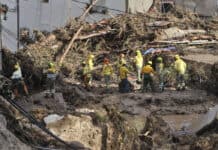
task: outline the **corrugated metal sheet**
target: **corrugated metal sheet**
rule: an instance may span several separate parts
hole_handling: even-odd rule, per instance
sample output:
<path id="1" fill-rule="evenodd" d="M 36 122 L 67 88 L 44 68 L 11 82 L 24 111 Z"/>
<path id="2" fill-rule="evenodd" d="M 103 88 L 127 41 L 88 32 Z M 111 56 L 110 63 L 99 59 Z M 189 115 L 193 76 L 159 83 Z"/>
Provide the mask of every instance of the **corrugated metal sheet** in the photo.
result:
<path id="1" fill-rule="evenodd" d="M 144 13 L 148 12 L 148 11 L 151 7 L 154 1 L 152 0 L 128 0 L 128 12 L 133 13 Z"/>

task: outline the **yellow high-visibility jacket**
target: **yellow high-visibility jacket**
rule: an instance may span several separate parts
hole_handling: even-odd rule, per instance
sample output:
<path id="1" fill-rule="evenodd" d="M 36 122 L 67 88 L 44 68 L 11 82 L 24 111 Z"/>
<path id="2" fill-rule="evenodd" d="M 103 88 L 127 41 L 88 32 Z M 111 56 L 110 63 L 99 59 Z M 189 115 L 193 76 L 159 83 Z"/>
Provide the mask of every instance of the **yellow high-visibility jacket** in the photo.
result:
<path id="1" fill-rule="evenodd" d="M 127 77 L 128 72 L 129 74 L 129 69 L 128 71 L 127 67 L 123 66 L 121 67 L 120 67 L 119 71 L 119 75 L 121 80 L 124 79 L 128 78 Z"/>
<path id="2" fill-rule="evenodd" d="M 154 70 L 151 65 L 145 65 L 142 70 L 142 74 L 149 74 L 154 73 Z"/>
<path id="3" fill-rule="evenodd" d="M 179 59 L 175 61 L 174 67 L 176 71 L 180 74 L 185 74 L 187 65 L 186 64 L 182 59 Z"/>
<path id="4" fill-rule="evenodd" d="M 141 53 L 139 53 L 139 55 L 138 53 L 136 57 L 135 55 L 135 60 L 134 60 L 137 67 L 142 67 L 143 65 L 143 57 Z"/>
<path id="5" fill-rule="evenodd" d="M 117 62 L 116 63 L 118 68 L 119 68 L 124 64 L 126 64 L 126 60 L 123 58 L 119 58 Z"/>
<path id="6" fill-rule="evenodd" d="M 94 67 L 93 59 L 88 59 L 87 62 L 88 68 L 89 66 L 90 71 L 92 71 Z"/>
<path id="7" fill-rule="evenodd" d="M 48 73 L 54 74 L 55 72 L 56 74 L 56 69 L 53 65 L 52 67 L 48 68 Z"/>
<path id="8" fill-rule="evenodd" d="M 112 75 L 113 73 L 113 67 L 112 66 L 108 64 L 109 65 L 104 65 L 103 67 L 102 74 L 105 75 Z"/>
<path id="9" fill-rule="evenodd" d="M 87 76 L 91 76 L 91 71 L 88 65 L 84 65 L 86 66 L 83 68 L 83 75 Z"/>

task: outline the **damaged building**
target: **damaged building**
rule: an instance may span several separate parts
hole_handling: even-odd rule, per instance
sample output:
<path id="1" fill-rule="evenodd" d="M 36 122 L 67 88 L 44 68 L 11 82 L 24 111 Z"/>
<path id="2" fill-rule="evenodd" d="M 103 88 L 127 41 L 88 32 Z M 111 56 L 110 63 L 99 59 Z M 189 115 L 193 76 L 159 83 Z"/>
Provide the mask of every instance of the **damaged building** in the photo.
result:
<path id="1" fill-rule="evenodd" d="M 176 1 L 176 5 L 185 8 L 183 9 L 188 9 L 200 15 L 205 16 L 218 16 L 218 0 L 174 0 Z"/>

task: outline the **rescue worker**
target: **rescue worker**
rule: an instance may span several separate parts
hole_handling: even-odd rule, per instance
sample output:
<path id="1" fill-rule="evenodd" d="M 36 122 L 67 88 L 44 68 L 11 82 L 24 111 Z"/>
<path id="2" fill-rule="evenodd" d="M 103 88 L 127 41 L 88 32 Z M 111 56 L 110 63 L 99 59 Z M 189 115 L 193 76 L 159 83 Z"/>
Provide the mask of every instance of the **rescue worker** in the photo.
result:
<path id="1" fill-rule="evenodd" d="M 113 73 L 113 67 L 110 65 L 109 60 L 110 59 L 105 58 L 104 60 L 104 64 L 102 72 L 102 74 L 104 77 L 106 88 L 110 87 L 109 86 L 111 77 Z"/>
<path id="2" fill-rule="evenodd" d="M 154 69 L 152 67 L 152 61 L 148 61 L 148 63 L 143 67 L 142 72 L 143 76 L 144 80 L 143 78 L 142 92 L 148 91 L 147 90 L 149 84 L 150 86 L 152 91 L 154 91 L 153 78 L 154 73 Z"/>
<path id="3" fill-rule="evenodd" d="M 94 55 L 90 54 L 88 57 L 88 58 L 83 67 L 83 74 L 85 87 L 88 89 L 90 88 L 92 81 L 92 76 L 93 70 L 94 66 L 93 68 L 94 64 L 93 62 L 94 58 Z"/>
<path id="4" fill-rule="evenodd" d="M 94 62 L 94 55 L 90 54 L 88 57 L 87 63 L 90 74 L 90 79 L 88 84 L 91 85 L 92 83 L 93 76 Z"/>
<path id="5" fill-rule="evenodd" d="M 136 54 L 134 61 L 136 66 L 137 74 L 137 82 L 140 83 L 141 81 L 141 72 L 143 65 L 143 57 L 140 50 L 138 50 L 137 49 Z"/>
<path id="6" fill-rule="evenodd" d="M 125 55 L 123 53 L 121 54 L 120 55 L 117 62 L 117 67 L 119 70 L 120 66 L 121 68 L 123 64 L 126 64 Z"/>
<path id="7" fill-rule="evenodd" d="M 29 95 L 29 93 L 26 85 L 23 79 L 22 74 L 22 73 L 19 63 L 16 63 L 14 66 L 15 71 L 13 73 L 11 77 L 12 81 L 12 87 L 14 94 L 16 98 L 19 97 L 19 92 L 21 87 L 22 87 L 24 92 L 25 92 L 25 95 Z"/>
<path id="8" fill-rule="evenodd" d="M 175 69 L 177 75 L 176 80 L 177 80 L 177 84 L 176 89 L 179 90 L 185 90 L 185 75 L 187 66 L 185 62 L 181 59 L 179 55 L 175 55 L 174 69 Z"/>
<path id="9" fill-rule="evenodd" d="M 55 91 L 55 83 L 57 74 L 56 73 L 56 68 L 54 63 L 50 62 L 49 64 L 48 62 L 47 76 L 47 80 L 46 84 L 47 82 L 47 87 L 49 91 L 50 92 L 45 95 L 47 96 L 52 96 L 53 98 Z"/>
<path id="10" fill-rule="evenodd" d="M 122 67 L 123 64 L 126 64 L 125 55 L 122 53 L 121 53 L 118 58 L 117 62 L 116 63 L 116 67 L 117 73 L 116 71 L 117 75 L 117 80 L 119 83 L 119 80 L 120 78 L 119 79 L 120 75 L 119 76 L 120 71 L 119 73 L 120 67 Z"/>
<path id="11" fill-rule="evenodd" d="M 157 57 L 155 66 L 155 70 L 158 75 L 159 81 L 159 88 L 162 92 L 164 89 L 164 85 L 163 72 L 164 66 L 163 62 L 163 58 L 161 57 Z"/>
<path id="12" fill-rule="evenodd" d="M 93 71 L 94 65 L 94 55 L 90 54 L 88 57 L 87 62 L 88 68 L 89 66 L 90 71 Z"/>
<path id="13" fill-rule="evenodd" d="M 127 93 L 132 91 L 133 90 L 133 86 L 128 80 L 127 75 L 130 73 L 128 69 L 127 68 L 125 61 L 120 68 L 119 71 L 119 75 L 121 80 L 119 84 L 119 92 L 123 93 Z"/>

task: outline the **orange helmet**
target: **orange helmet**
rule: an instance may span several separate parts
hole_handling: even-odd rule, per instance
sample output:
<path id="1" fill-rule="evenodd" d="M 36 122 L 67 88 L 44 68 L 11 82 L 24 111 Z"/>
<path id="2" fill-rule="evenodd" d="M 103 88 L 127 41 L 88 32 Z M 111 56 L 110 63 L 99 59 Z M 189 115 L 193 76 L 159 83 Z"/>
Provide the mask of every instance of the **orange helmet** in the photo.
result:
<path id="1" fill-rule="evenodd" d="M 104 58 L 104 64 L 109 64 L 109 59 L 108 58 Z"/>

